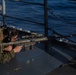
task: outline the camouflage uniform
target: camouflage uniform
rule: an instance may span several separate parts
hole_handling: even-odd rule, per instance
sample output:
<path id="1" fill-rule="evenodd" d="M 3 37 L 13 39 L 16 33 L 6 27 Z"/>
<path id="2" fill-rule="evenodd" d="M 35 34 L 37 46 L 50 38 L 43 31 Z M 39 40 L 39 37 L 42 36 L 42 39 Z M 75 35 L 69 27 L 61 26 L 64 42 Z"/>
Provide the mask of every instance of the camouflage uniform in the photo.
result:
<path id="1" fill-rule="evenodd" d="M 14 58 L 15 54 L 13 50 L 9 51 L 5 51 L 4 48 L 5 47 L 0 47 L 0 63 L 4 63 L 8 62 L 12 59 Z M 1 30 L 0 28 L 0 44 L 2 42 L 3 38 L 2 28 Z"/>
<path id="2" fill-rule="evenodd" d="M 0 44 L 2 42 L 3 38 L 3 30 L 4 29 L 0 28 Z"/>
<path id="3" fill-rule="evenodd" d="M 1 53 L 0 54 L 0 63 L 4 63 L 8 62 L 12 59 L 14 58 L 15 54 L 13 50 L 11 51 L 4 51 Z"/>

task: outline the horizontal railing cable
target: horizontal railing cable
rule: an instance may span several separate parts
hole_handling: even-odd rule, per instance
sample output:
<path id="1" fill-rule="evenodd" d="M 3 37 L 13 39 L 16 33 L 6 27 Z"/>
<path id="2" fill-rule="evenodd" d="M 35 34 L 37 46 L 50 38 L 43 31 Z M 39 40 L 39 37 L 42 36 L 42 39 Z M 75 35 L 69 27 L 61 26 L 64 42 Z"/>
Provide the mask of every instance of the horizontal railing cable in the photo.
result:
<path id="1" fill-rule="evenodd" d="M 29 2 L 21 0 L 17 2 L 21 2 L 34 5 L 44 6 L 44 4 L 43 3 L 33 2 Z M 15 2 L 16 2 L 16 1 L 15 0 Z"/>
<path id="2" fill-rule="evenodd" d="M 52 28 L 47 28 L 55 34 L 62 35 L 62 38 L 64 36 L 65 37 L 69 37 L 76 36 L 76 34 L 64 35 L 61 34 L 57 32 Z"/>
<path id="3" fill-rule="evenodd" d="M 52 28 L 48 28 L 49 30 L 53 32 L 53 34 L 59 35 L 60 36 L 54 38 L 64 38 L 74 43 L 76 43 L 76 42 L 68 38 L 71 37 L 76 36 L 76 34 L 64 35 L 61 34 L 57 32 Z"/>
<path id="4" fill-rule="evenodd" d="M 35 23 L 40 25 L 44 25 L 45 24 L 41 23 L 31 20 L 23 19 L 11 16 L 5 15 L 5 17 L 11 18 L 19 20 L 24 21 Z M 4 15 L 0 13 L 1 17 L 2 16 Z"/>
<path id="5" fill-rule="evenodd" d="M 52 10 L 53 9 L 49 9 L 48 7 L 48 10 L 52 15 L 58 19 L 59 19 L 69 24 L 75 24 L 76 26 L 76 22 L 70 22 L 66 20 L 65 20 L 59 16 L 55 14 Z"/>

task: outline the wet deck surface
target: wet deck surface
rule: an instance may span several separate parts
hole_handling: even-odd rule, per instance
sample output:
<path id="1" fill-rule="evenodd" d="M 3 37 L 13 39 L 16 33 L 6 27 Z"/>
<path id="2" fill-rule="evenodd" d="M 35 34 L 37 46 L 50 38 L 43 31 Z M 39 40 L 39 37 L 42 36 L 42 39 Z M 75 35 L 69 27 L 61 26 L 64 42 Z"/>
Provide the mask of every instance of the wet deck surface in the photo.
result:
<path id="1" fill-rule="evenodd" d="M 59 67 L 46 75 L 76 75 L 76 64 L 72 64 L 70 65 L 66 65 L 62 67 Z"/>
<path id="2" fill-rule="evenodd" d="M 38 48 L 34 49 L 36 50 L 31 50 L 22 52 L 17 54 L 15 58 L 16 59 L 14 59 L 9 63 L 4 64 L 0 64 L 0 75 L 75 75 L 73 74 L 72 73 L 75 73 L 75 74 L 76 75 L 76 70 L 76 68 L 74 68 L 70 66 L 60 67 L 62 68 L 58 67 L 63 64 L 68 62 L 68 59 L 67 59 L 65 54 L 58 51 L 57 53 L 56 51 L 54 55 L 50 55 L 44 51 Z M 68 72 L 72 72 L 70 73 Z M 70 60 L 70 57 L 69 58 Z M 67 73 L 64 73 L 65 72 Z"/>
<path id="3" fill-rule="evenodd" d="M 36 50 L 33 50 L 22 52 L 18 54 L 17 55 L 15 59 L 9 63 L 0 65 L 0 75 L 25 75 L 23 74 L 28 75 L 43 75 L 48 74 L 48 73 L 62 64 L 62 62 L 56 59 L 45 52 L 39 49 L 34 49 Z"/>

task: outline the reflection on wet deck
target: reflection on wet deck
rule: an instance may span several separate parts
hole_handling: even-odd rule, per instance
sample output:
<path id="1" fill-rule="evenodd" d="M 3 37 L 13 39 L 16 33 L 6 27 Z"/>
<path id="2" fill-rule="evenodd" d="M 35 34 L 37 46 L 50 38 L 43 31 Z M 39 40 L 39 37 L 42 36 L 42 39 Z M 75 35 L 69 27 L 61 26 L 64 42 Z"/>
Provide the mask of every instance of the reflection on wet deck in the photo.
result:
<path id="1" fill-rule="evenodd" d="M 15 59 L 9 63 L 0 65 L 0 75 L 6 75 L 4 74 L 9 75 L 25 75 L 23 74 L 28 75 L 43 75 L 47 74 L 51 71 L 58 67 L 62 64 L 62 62 L 53 57 L 45 52 L 46 51 L 41 50 L 38 48 L 34 49 L 36 50 L 25 51 L 18 54 L 17 54 Z"/>

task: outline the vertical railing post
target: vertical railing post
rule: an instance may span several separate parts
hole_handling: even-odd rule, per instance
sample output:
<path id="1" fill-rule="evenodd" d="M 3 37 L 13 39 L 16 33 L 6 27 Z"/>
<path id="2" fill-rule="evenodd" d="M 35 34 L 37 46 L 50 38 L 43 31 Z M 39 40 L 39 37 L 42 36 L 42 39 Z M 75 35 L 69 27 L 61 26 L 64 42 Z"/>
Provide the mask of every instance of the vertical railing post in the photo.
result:
<path id="1" fill-rule="evenodd" d="M 47 38 L 48 36 L 48 8 L 47 10 L 48 6 L 48 0 L 44 0 L 44 34 Z"/>
<path id="2" fill-rule="evenodd" d="M 44 0 L 44 36 L 47 37 L 48 37 L 48 0 Z M 46 41 L 44 45 L 45 47 L 45 51 L 48 51 L 48 41 Z"/>
<path id="3" fill-rule="evenodd" d="M 6 20 L 5 17 L 6 19 L 5 14 L 6 14 L 5 11 L 6 11 L 5 8 L 5 0 L 2 0 L 2 8 L 3 20 L 3 26 L 6 26 L 6 22 L 5 22 Z"/>

